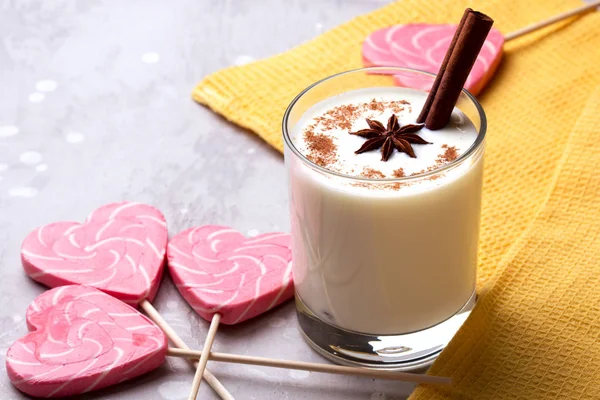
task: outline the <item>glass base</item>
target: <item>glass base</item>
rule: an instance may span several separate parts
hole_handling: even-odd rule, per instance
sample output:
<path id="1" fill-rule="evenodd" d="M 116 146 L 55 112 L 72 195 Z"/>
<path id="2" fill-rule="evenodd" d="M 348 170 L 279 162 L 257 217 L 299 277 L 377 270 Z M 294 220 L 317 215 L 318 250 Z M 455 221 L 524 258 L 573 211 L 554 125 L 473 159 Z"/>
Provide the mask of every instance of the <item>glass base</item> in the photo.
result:
<path id="1" fill-rule="evenodd" d="M 310 346 L 323 356 L 338 364 L 387 370 L 404 371 L 421 369 L 430 366 L 465 321 L 476 303 L 476 295 L 474 292 L 468 302 L 454 315 L 448 319 L 432 327 L 419 331 L 405 334 L 378 336 L 345 330 L 323 321 L 313 314 L 300 297 L 296 295 L 296 307 L 301 333 Z"/>

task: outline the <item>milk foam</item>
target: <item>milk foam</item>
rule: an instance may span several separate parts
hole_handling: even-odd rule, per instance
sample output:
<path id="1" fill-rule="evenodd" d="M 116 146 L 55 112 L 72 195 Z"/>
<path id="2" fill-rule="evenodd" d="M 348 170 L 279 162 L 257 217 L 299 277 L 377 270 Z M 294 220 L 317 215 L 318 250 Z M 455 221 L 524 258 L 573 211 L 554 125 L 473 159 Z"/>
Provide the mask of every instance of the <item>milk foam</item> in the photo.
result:
<path id="1" fill-rule="evenodd" d="M 331 138 L 337 147 L 337 161 L 326 166 L 330 170 L 347 175 L 361 176 L 366 168 L 374 169 L 384 174 L 386 178 L 394 178 L 394 172 L 401 168 L 407 176 L 440 166 L 439 156 L 445 153 L 448 147 L 454 148 L 459 156 L 467 151 L 477 139 L 477 131 L 471 121 L 459 110 L 455 109 L 450 122 L 444 129 L 434 131 L 424 128 L 415 133 L 432 144 L 423 145 L 417 144 L 412 145 L 416 158 L 412 158 L 407 154 L 395 150 L 387 162 L 381 161 L 381 150 L 374 150 L 356 155 L 355 151 L 362 146 L 367 139 L 348 133 L 368 128 L 366 118 L 379 121 L 385 126 L 390 116 L 395 112 L 401 126 L 415 123 L 428 94 L 420 90 L 392 87 L 363 89 L 345 93 L 325 100 L 313 106 L 306 112 L 295 126 L 291 136 L 293 144 L 305 156 L 310 156 L 309 143 L 305 137 L 305 133 L 310 127 L 316 135 L 323 134 Z M 319 123 L 320 118 L 330 119 L 327 113 L 334 108 L 348 105 L 360 108 L 349 121 L 352 127 L 325 127 L 323 123 Z M 374 100 L 382 104 L 382 108 L 372 109 L 362 106 Z M 402 110 L 389 106 L 391 102 L 406 101 Z"/>

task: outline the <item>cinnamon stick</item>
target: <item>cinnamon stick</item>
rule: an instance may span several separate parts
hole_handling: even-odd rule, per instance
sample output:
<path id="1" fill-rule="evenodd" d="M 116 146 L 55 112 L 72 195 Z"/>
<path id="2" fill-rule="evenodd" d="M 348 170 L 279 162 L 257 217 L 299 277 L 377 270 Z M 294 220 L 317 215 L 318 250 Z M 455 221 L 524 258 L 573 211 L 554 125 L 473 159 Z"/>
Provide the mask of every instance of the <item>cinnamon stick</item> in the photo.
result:
<path id="1" fill-rule="evenodd" d="M 425 123 L 426 127 L 431 130 L 441 129 L 447 125 L 462 89 L 490 30 L 493 23 L 492 19 L 484 14 L 467 8 L 453 40 L 454 45 L 449 48 L 439 73 L 426 101 L 425 106 L 418 120 Z"/>
<path id="2" fill-rule="evenodd" d="M 464 27 L 464 23 L 471 10 L 473 9 L 467 8 L 463 14 L 452 40 L 443 60 L 430 91 L 422 110 L 417 120 L 418 123 L 424 123 L 426 119 L 440 84 L 442 76 L 443 76 L 446 70 L 449 59 L 453 52 L 459 36 Z"/>

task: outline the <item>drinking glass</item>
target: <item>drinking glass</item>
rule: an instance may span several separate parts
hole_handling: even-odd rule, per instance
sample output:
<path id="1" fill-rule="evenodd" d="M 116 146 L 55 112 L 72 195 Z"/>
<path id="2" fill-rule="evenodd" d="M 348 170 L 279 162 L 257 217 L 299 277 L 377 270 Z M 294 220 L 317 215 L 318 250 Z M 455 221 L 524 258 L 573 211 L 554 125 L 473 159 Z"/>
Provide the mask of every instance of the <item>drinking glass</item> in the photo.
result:
<path id="1" fill-rule="evenodd" d="M 407 89 L 429 90 L 436 76 L 426 72 L 402 68 L 376 67 L 343 72 L 324 79 L 306 88 L 291 102 L 283 118 L 283 133 L 285 144 L 285 160 L 289 185 L 294 279 L 298 322 L 304 338 L 318 352 L 337 363 L 395 370 L 411 370 L 429 365 L 446 345 L 468 316 L 476 301 L 475 291 L 486 119 L 483 108 L 471 94 L 463 89 L 456 106 L 473 124 L 478 134 L 472 146 L 456 159 L 435 170 L 418 175 L 387 179 L 374 179 L 347 175 L 329 170 L 312 162 L 299 151 L 292 138 L 300 127 L 298 123 L 307 110 L 328 98 L 361 89 L 398 87 L 399 82 Z"/>

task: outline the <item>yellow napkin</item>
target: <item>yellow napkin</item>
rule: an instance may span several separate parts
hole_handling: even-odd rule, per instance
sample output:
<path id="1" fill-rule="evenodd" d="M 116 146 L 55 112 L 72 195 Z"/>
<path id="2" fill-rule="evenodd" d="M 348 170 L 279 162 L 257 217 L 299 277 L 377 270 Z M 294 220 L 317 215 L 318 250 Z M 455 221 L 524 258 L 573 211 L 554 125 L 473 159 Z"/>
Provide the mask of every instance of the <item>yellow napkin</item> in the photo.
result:
<path id="1" fill-rule="evenodd" d="M 600 395 L 600 288 L 599 185 L 596 158 L 600 158 L 600 94 L 591 95 L 600 83 L 600 13 L 592 13 L 577 19 L 555 25 L 507 44 L 503 62 L 494 79 L 480 98 L 488 116 L 489 126 L 485 167 L 478 289 L 481 296 L 478 306 L 459 333 L 432 368 L 431 372 L 450 375 L 460 382 L 450 391 L 421 387 L 414 393 L 415 398 L 513 399 L 588 398 Z M 363 39 L 373 30 L 394 24 L 412 22 L 457 23 L 467 5 L 495 18 L 495 27 L 506 33 L 583 4 L 575 0 L 402 0 L 372 13 L 359 17 L 285 53 L 246 66 L 229 68 L 208 76 L 194 90 L 193 97 L 235 123 L 254 131 L 277 149 L 282 150 L 280 126 L 284 110 L 295 95 L 311 83 L 331 74 L 361 66 L 360 48 Z"/>
<path id="2" fill-rule="evenodd" d="M 571 132 L 555 131 L 568 137 L 564 152 L 550 185 L 550 189 L 543 206 L 523 236 L 518 239 L 499 266 L 500 272 L 486 285 L 486 289 L 466 323 L 430 369 L 431 374 L 452 376 L 456 384 L 449 390 L 420 386 L 411 399 L 600 399 L 600 173 L 597 166 L 600 153 L 600 86 L 598 86 Z"/>

